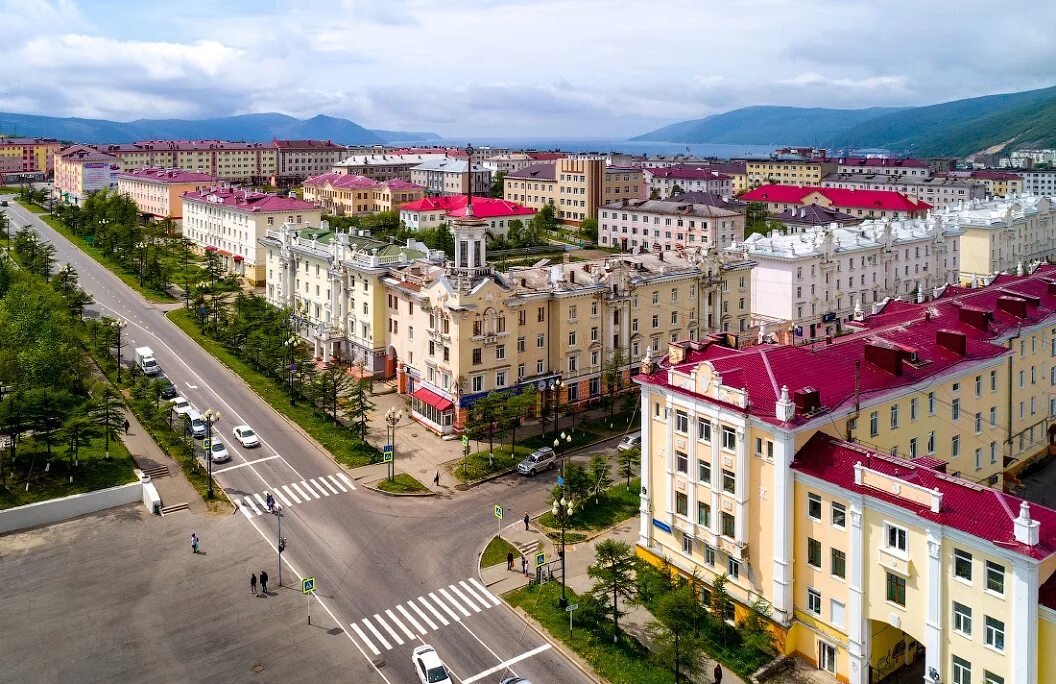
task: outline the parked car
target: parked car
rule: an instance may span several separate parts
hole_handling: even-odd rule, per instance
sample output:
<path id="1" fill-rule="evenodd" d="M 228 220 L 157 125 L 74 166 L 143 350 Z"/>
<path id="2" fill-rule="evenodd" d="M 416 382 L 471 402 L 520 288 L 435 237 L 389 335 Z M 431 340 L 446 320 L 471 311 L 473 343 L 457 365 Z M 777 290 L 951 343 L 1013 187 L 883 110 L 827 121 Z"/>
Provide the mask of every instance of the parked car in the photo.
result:
<path id="1" fill-rule="evenodd" d="M 223 462 L 230 459 L 230 455 L 224 444 L 218 439 L 214 438 L 209 449 L 209 453 L 211 460 L 215 463 Z"/>
<path id="2" fill-rule="evenodd" d="M 193 409 L 187 400 L 181 396 L 176 396 L 168 400 L 173 406 L 173 410 L 179 415 L 184 415 Z"/>
<path id="3" fill-rule="evenodd" d="M 183 415 L 187 425 L 187 432 L 195 438 L 204 438 L 207 433 L 206 423 L 201 413 L 195 409 L 191 409 Z"/>
<path id="4" fill-rule="evenodd" d="M 556 462 L 556 455 L 553 449 L 549 447 L 543 447 L 533 452 L 518 464 L 517 469 L 518 473 L 531 476 L 543 471 L 553 468 Z"/>
<path id="5" fill-rule="evenodd" d="M 162 386 L 160 393 L 160 398 L 167 400 L 172 399 L 178 396 L 178 392 L 176 387 L 171 381 L 166 384 Z"/>
<path id="6" fill-rule="evenodd" d="M 412 662 L 421 684 L 449 684 L 451 680 L 448 671 L 432 646 L 428 645 L 416 647 L 412 653 Z"/>
<path id="7" fill-rule="evenodd" d="M 641 447 L 642 437 L 640 430 L 626 435 L 625 435 L 616 448 L 621 451 Z"/>
<path id="8" fill-rule="evenodd" d="M 241 425 L 233 428 L 233 437 L 243 446 L 249 448 L 255 447 L 260 445 L 260 441 L 258 436 L 249 425 Z"/>
<path id="9" fill-rule="evenodd" d="M 0 207 L 7 207 L 9 206 L 9 202 L 7 200 L 3 200 L 1 201 L 0 202 Z"/>

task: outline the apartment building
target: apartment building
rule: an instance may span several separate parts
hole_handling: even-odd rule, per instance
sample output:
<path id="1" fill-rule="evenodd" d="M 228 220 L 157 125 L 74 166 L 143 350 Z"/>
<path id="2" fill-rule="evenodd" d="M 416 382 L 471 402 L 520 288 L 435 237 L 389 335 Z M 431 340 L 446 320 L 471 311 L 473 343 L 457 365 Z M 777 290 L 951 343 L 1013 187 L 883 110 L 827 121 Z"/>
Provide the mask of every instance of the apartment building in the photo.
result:
<path id="1" fill-rule="evenodd" d="M 554 162 L 566 156 L 563 152 L 510 152 L 490 156 L 483 159 L 480 163 L 483 167 L 490 170 L 495 174 L 501 172 L 505 174 L 518 171 L 535 164 L 541 163 Z"/>
<path id="2" fill-rule="evenodd" d="M 269 183 L 277 174 L 278 149 L 272 143 L 235 142 L 216 140 L 149 140 L 125 144 L 95 145 L 100 151 L 118 158 L 121 171 L 130 171 L 141 168 L 174 168 L 209 175 L 221 181 L 244 183 Z"/>
<path id="3" fill-rule="evenodd" d="M 703 166 L 681 164 L 660 168 L 644 168 L 643 173 L 648 195 L 655 193 L 661 198 L 667 198 L 683 192 L 706 192 L 730 196 L 733 191 L 733 181 L 731 177 L 716 170 Z"/>
<path id="4" fill-rule="evenodd" d="M 599 209 L 599 245 L 617 247 L 623 251 L 665 251 L 704 248 L 722 249 L 743 239 L 745 224 L 744 204 L 721 206 L 721 196 L 712 195 L 720 200 L 709 205 L 669 200 L 629 200 L 603 205 Z"/>
<path id="5" fill-rule="evenodd" d="M 427 193 L 433 195 L 454 195 L 466 193 L 465 181 L 468 172 L 470 176 L 470 192 L 475 195 L 487 196 L 491 195 L 492 175 L 491 170 L 474 162 L 470 171 L 470 162 L 465 159 L 442 157 L 428 160 L 410 168 L 410 181 L 425 188 Z"/>
<path id="6" fill-rule="evenodd" d="M 1051 197 L 1056 196 L 1056 168 L 1049 169 L 1016 169 L 1015 173 L 1023 179 L 1023 194 L 1030 195 L 1041 195 Z"/>
<path id="7" fill-rule="evenodd" d="M 996 198 L 988 201 L 967 203 L 963 208 L 948 208 L 939 213 L 948 223 L 955 223 L 962 232 L 960 276 L 962 283 L 975 282 L 997 273 L 1015 271 L 1034 261 L 1044 261 L 1056 255 L 1056 220 L 1051 199 L 1037 196 L 1023 196 L 1010 198 Z"/>
<path id="8" fill-rule="evenodd" d="M 870 190 L 900 193 L 915 200 L 922 201 L 938 209 L 956 205 L 962 202 L 986 199 L 987 191 L 985 184 L 980 181 L 956 177 L 932 175 L 924 177 L 911 175 L 839 173 L 826 176 L 821 183 L 822 187 L 839 188 L 853 190 Z"/>
<path id="9" fill-rule="evenodd" d="M 856 226 L 810 228 L 794 234 L 754 234 L 727 249 L 757 263 L 752 272 L 752 313 L 764 320 L 781 321 L 792 333 L 789 342 L 800 342 L 840 334 L 846 322 L 889 297 L 928 298 L 935 288 L 957 281 L 960 264 L 962 235 L 955 225 L 938 218 L 899 221 L 868 221 Z"/>
<path id="10" fill-rule="evenodd" d="M 932 177 L 932 171 L 929 163 L 925 160 L 910 158 L 862 157 L 837 157 L 828 160 L 837 164 L 836 174 L 876 175 L 922 179 Z"/>
<path id="11" fill-rule="evenodd" d="M 816 348 L 763 345 L 735 351 L 716 338 L 671 344 L 665 358 L 644 360 L 636 381 L 642 386 L 641 510 L 638 553 L 653 564 L 665 559 L 685 577 L 700 583 L 704 599 L 719 576 L 735 603 L 728 617 L 739 621 L 756 600 L 767 602 L 782 651 L 799 654 L 842 681 L 867 684 L 911 666 L 931 681 L 1040 683 L 1056 676 L 1046 649 L 1056 638 L 1056 512 L 1028 504 L 979 483 L 1000 483 L 1003 461 L 989 458 L 989 444 L 1002 445 L 1006 431 L 1010 347 L 977 338 L 972 326 L 979 311 L 949 303 L 942 312 L 898 325 L 843 337 Z M 994 315 L 1009 324 L 1014 318 L 1003 309 Z M 996 425 L 974 417 L 998 414 Z"/>
<path id="12" fill-rule="evenodd" d="M 54 156 L 61 150 L 62 145 L 58 140 L 45 138 L 30 138 L 0 137 L 0 174 L 7 185 L 44 179 L 51 176 L 54 170 Z"/>
<path id="13" fill-rule="evenodd" d="M 336 173 L 331 171 L 306 179 L 302 186 L 302 196 L 305 201 L 312 202 L 320 206 L 325 213 L 337 215 L 357 215 L 397 210 L 402 204 L 416 201 L 424 196 L 425 189 L 421 186 L 396 178 L 385 181 L 379 181 L 363 176 Z"/>
<path id="14" fill-rule="evenodd" d="M 364 176 L 382 182 L 398 178 L 411 183 L 411 169 L 427 161 L 452 158 L 444 152 L 398 153 L 385 150 L 370 150 L 349 155 L 332 167 L 331 172 L 343 174 Z"/>
<path id="15" fill-rule="evenodd" d="M 923 217 L 932 208 L 930 204 L 909 197 L 901 193 L 875 190 L 851 190 L 811 186 L 779 185 L 763 185 L 741 195 L 740 200 L 765 203 L 770 213 L 777 213 L 790 209 L 813 204 L 834 208 L 849 215 L 865 218 L 878 218 L 903 219 Z"/>
<path id="16" fill-rule="evenodd" d="M 834 208 L 812 204 L 812 205 L 786 209 L 780 213 L 772 216 L 772 220 L 782 223 L 788 233 L 795 233 L 808 232 L 813 229 L 817 229 L 834 224 L 838 226 L 851 226 L 862 223 L 862 219 L 842 212 Z"/>
<path id="17" fill-rule="evenodd" d="M 296 198 L 228 187 L 203 189 L 182 195 L 183 209 L 182 235 L 194 244 L 199 251 L 215 253 L 224 271 L 244 278 L 255 287 L 265 284 L 266 260 L 264 249 L 259 242 L 269 228 L 274 229 L 289 224 L 299 229 L 311 225 L 319 225 L 321 210 L 313 204 Z"/>
<path id="18" fill-rule="evenodd" d="M 118 184 L 117 175 L 120 169 L 120 160 L 112 155 L 103 153 L 90 146 L 74 145 L 54 155 L 54 195 L 63 203 L 81 205 L 88 195 L 96 191 L 116 189 Z"/>
<path id="19" fill-rule="evenodd" d="M 837 172 L 838 166 L 835 162 L 822 159 L 769 159 L 767 160 L 746 160 L 745 165 L 748 187 L 762 185 L 819 186 L 824 176 Z"/>
<path id="20" fill-rule="evenodd" d="M 646 197 L 643 173 L 640 168 L 607 166 L 604 159 L 592 158 L 565 158 L 553 163 L 537 164 L 504 176 L 504 199 L 538 210 L 548 203 L 553 207 L 560 223 L 576 226 L 585 218 L 598 218 L 598 206 L 627 199 L 642 199 Z"/>
<path id="21" fill-rule="evenodd" d="M 182 195 L 188 192 L 196 192 L 216 185 L 216 179 L 206 174 L 163 168 L 147 168 L 118 173 L 117 192 L 128 196 L 135 202 L 140 213 L 150 218 L 181 220 L 183 208 Z"/>
<path id="22" fill-rule="evenodd" d="M 336 144 L 329 140 L 276 140 L 271 141 L 277 152 L 277 168 L 272 184 L 296 182 L 314 176 L 330 172 L 333 166 L 347 156 L 347 147 Z"/>
<path id="23" fill-rule="evenodd" d="M 988 170 L 950 171 L 947 175 L 951 177 L 969 179 L 982 183 L 986 187 L 988 197 L 1001 197 L 1005 198 L 1017 196 L 1024 193 L 1024 185 L 1023 178 L 1017 173 Z"/>
<path id="24" fill-rule="evenodd" d="M 408 229 L 414 231 L 432 229 L 444 224 L 451 226 L 458 219 L 467 216 L 468 199 L 465 194 L 425 197 L 399 206 L 401 223 Z M 526 224 L 538 212 L 534 210 L 506 200 L 487 197 L 474 197 L 472 201 L 472 215 L 486 222 L 488 226 L 487 231 L 492 238 L 507 235 L 511 221 L 518 220 Z"/>

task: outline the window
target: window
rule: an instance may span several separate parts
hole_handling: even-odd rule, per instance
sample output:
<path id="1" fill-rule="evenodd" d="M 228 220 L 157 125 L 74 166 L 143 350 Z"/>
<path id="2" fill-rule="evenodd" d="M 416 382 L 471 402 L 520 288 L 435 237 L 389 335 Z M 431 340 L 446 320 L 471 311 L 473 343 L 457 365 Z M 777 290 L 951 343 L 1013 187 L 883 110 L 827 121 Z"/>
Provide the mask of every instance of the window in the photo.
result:
<path id="1" fill-rule="evenodd" d="M 898 428 L 899 408 L 897 404 L 890 406 L 890 426 L 892 430 Z"/>
<path id="2" fill-rule="evenodd" d="M 501 371 L 496 371 L 496 387 L 501 388 L 506 386 L 506 371 L 505 370 Z"/>
<path id="3" fill-rule="evenodd" d="M 984 672 L 983 684 L 1004 684 L 1004 678 L 985 670 Z"/>
<path id="4" fill-rule="evenodd" d="M 936 400 L 934 392 L 928 392 L 928 411 L 929 415 L 935 415 L 936 409 Z"/>
<path id="5" fill-rule="evenodd" d="M 821 498 L 818 494 L 808 493 L 808 516 L 817 521 L 821 520 L 822 503 Z"/>
<path id="6" fill-rule="evenodd" d="M 676 410 L 676 417 L 675 430 L 683 434 L 688 434 L 688 427 L 689 423 L 688 414 L 684 411 L 680 410 Z"/>
<path id="7" fill-rule="evenodd" d="M 957 458 L 959 455 L 959 443 L 960 445 L 959 435 L 953 435 L 951 442 L 951 458 Z"/>
<path id="8" fill-rule="evenodd" d="M 822 546 L 820 541 L 808 537 L 807 542 L 807 563 L 814 568 L 821 569 L 821 564 Z"/>
<path id="9" fill-rule="evenodd" d="M 687 534 L 682 534 L 682 550 L 686 555 L 692 555 L 693 537 Z"/>
<path id="10" fill-rule="evenodd" d="M 905 552 L 907 548 L 907 530 L 890 524 L 885 524 L 887 541 L 887 548 Z"/>
<path id="11" fill-rule="evenodd" d="M 982 427 L 983 421 L 981 412 L 977 412 L 975 415 L 975 433 L 978 434 L 982 432 Z"/>
<path id="12" fill-rule="evenodd" d="M 712 473 L 710 461 L 698 460 L 698 480 L 702 483 L 710 484 Z"/>
<path id="13" fill-rule="evenodd" d="M 736 444 L 737 440 L 735 431 L 732 427 L 722 426 L 722 441 L 721 445 L 723 449 L 732 451 L 736 449 Z"/>
<path id="14" fill-rule="evenodd" d="M 834 502 L 832 505 L 831 517 L 833 526 L 840 528 L 845 528 L 846 524 L 846 510 L 844 505 L 839 503 Z"/>
<path id="15" fill-rule="evenodd" d="M 722 526 L 721 534 L 727 537 L 734 538 L 736 533 L 735 528 L 735 517 L 729 513 L 723 512 L 721 515 L 721 528 Z"/>
<path id="16" fill-rule="evenodd" d="M 496 360 L 502 360 L 506 358 L 505 345 L 496 345 Z"/>
<path id="17" fill-rule="evenodd" d="M 888 572 L 886 575 L 886 596 L 887 600 L 900 606 L 905 606 L 906 598 L 906 579 Z"/>
<path id="18" fill-rule="evenodd" d="M 917 419 L 918 413 L 918 402 L 916 398 L 912 398 L 910 401 L 910 418 L 913 422 Z"/>
<path id="19" fill-rule="evenodd" d="M 875 438 L 878 434 L 878 412 L 873 411 L 870 415 L 870 436 Z"/>
<path id="20" fill-rule="evenodd" d="M 951 416 L 952 420 L 958 420 L 960 411 L 960 400 L 956 398 L 951 401 Z"/>
<path id="21" fill-rule="evenodd" d="M 984 620 L 985 632 L 985 644 L 999 651 L 1004 651 L 1004 640 L 1005 634 L 1004 622 L 993 618 L 989 616 L 985 616 Z"/>
<path id="22" fill-rule="evenodd" d="M 704 551 L 704 563 L 710 566 L 715 566 L 715 548 L 706 545 Z"/>
<path id="23" fill-rule="evenodd" d="M 972 554 L 959 549 L 954 549 L 954 573 L 955 577 L 966 580 L 970 582 L 972 579 Z"/>
<path id="24" fill-rule="evenodd" d="M 711 511 L 709 505 L 698 501 L 698 517 L 697 524 L 701 525 L 705 527 L 710 527 L 711 523 Z"/>
<path id="25" fill-rule="evenodd" d="M 676 451 L 676 470 L 680 473 L 688 474 L 688 455 L 682 452 Z"/>
<path id="26" fill-rule="evenodd" d="M 845 619 L 845 605 L 841 602 L 834 599 L 830 599 L 830 620 L 833 625 L 840 628 L 843 628 Z"/>
<path id="27" fill-rule="evenodd" d="M 688 498 L 685 493 L 675 492 L 676 513 L 683 516 L 688 516 Z"/>
<path id="28" fill-rule="evenodd" d="M 952 658 L 953 684 L 972 684 L 971 677 L 971 667 L 970 663 L 954 655 Z"/>
<path id="29" fill-rule="evenodd" d="M 993 392 L 997 391 L 997 371 L 990 371 L 990 391 Z"/>
<path id="30" fill-rule="evenodd" d="M 914 459 L 917 457 L 917 438 L 915 437 L 910 439 L 909 446 L 909 458 Z"/>
<path id="31" fill-rule="evenodd" d="M 972 612 L 970 607 L 964 605 L 954 601 L 953 604 L 953 630 L 970 637 L 972 633 Z"/>
<path id="32" fill-rule="evenodd" d="M 482 351 L 479 347 L 472 350 L 472 363 L 475 365 L 482 363 Z"/>
<path id="33" fill-rule="evenodd" d="M 1004 566 L 994 563 L 990 561 L 986 561 L 986 590 L 1004 595 L 1005 574 L 1005 570 Z"/>
<path id="34" fill-rule="evenodd" d="M 545 345 L 545 334 L 540 332 L 537 336 L 537 348 L 543 348 Z"/>
<path id="35" fill-rule="evenodd" d="M 484 376 L 480 375 L 472 376 L 472 391 L 476 392 L 480 392 L 484 390 Z"/>
<path id="36" fill-rule="evenodd" d="M 711 443 L 711 422 L 701 419 L 698 422 L 698 439 L 707 443 Z"/>
<path id="37" fill-rule="evenodd" d="M 822 601 L 820 592 L 812 588 L 808 588 L 807 593 L 807 599 L 808 597 L 807 606 L 809 612 L 820 615 L 821 611 L 821 603 Z"/>
<path id="38" fill-rule="evenodd" d="M 841 578 L 846 578 L 846 555 L 843 551 L 835 549 L 831 549 L 831 575 Z"/>
<path id="39" fill-rule="evenodd" d="M 734 473 L 728 470 L 722 469 L 722 486 L 724 491 L 728 493 L 734 494 L 736 489 L 736 477 Z"/>
<path id="40" fill-rule="evenodd" d="M 735 579 L 739 578 L 740 562 L 731 557 L 728 557 L 727 562 L 727 574 L 731 579 Z M 728 620 L 734 620 L 734 613 L 733 604 L 731 600 L 725 607 L 723 619 Z"/>
<path id="41" fill-rule="evenodd" d="M 927 454 L 934 454 L 935 450 L 935 432 L 931 430 L 928 434 L 927 443 Z"/>

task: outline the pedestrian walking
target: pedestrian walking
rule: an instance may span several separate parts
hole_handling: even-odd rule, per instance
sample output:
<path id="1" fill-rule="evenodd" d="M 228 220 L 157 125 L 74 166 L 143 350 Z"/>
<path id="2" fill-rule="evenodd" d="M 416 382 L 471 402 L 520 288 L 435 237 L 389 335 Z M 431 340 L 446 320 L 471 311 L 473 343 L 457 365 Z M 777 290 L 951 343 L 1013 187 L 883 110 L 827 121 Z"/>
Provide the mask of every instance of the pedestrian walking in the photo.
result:
<path id="1" fill-rule="evenodd" d="M 191 542 L 192 552 L 196 554 L 199 553 L 199 548 L 200 544 L 199 539 L 195 533 L 192 533 L 191 538 Z"/>
<path id="2" fill-rule="evenodd" d="M 128 435 L 129 433 L 130 426 L 130 422 L 126 419 L 125 418 L 123 425 L 125 435 Z"/>
<path id="3" fill-rule="evenodd" d="M 256 574 L 251 574 L 250 584 L 251 588 L 251 593 L 256 596 L 257 593 L 257 578 Z"/>
<path id="4" fill-rule="evenodd" d="M 716 663 L 713 674 L 715 684 L 721 684 L 723 673 L 720 663 Z"/>
<path id="5" fill-rule="evenodd" d="M 513 551 L 509 551 L 507 555 L 507 571 L 513 571 L 514 556 L 512 552 Z"/>
<path id="6" fill-rule="evenodd" d="M 526 557 L 522 556 L 522 570 L 525 576 L 528 576 L 528 561 Z"/>
<path id="7" fill-rule="evenodd" d="M 268 581 L 268 573 L 263 569 L 260 573 L 260 580 L 261 590 L 262 594 L 267 595 L 268 593 L 268 589 L 267 585 Z"/>
<path id="8" fill-rule="evenodd" d="M 440 478 L 439 471 L 437 470 L 433 480 L 434 482 L 434 486 L 438 487 L 439 486 Z"/>
<path id="9" fill-rule="evenodd" d="M 529 530 L 530 517 L 528 513 L 526 512 L 523 519 L 524 524 L 525 528 L 525 532 Z"/>

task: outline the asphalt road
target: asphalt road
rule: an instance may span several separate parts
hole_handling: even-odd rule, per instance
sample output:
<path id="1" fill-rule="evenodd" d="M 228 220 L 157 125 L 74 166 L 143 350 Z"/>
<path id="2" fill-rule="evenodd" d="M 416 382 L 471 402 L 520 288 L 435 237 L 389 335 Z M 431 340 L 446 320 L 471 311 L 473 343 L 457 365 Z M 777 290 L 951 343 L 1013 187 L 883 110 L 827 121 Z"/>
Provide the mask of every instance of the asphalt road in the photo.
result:
<path id="1" fill-rule="evenodd" d="M 280 519 L 287 547 L 283 572 L 287 586 L 305 576 L 316 577 L 319 609 L 345 631 L 347 647 L 374 664 L 370 681 L 397 683 L 418 681 L 409 658 L 414 647 L 426 643 L 434 646 L 459 683 L 498 682 L 503 675 L 518 674 L 537 684 L 572 684 L 591 681 L 478 584 L 475 563 L 484 543 L 498 528 L 492 509 L 498 503 L 515 513 L 510 521 L 514 525 L 525 510 L 537 511 L 546 505 L 546 481 L 504 478 L 455 496 L 409 499 L 390 498 L 356 486 L 330 457 L 250 390 L 246 385 L 167 320 L 162 307 L 148 302 L 30 212 L 12 201 L 8 209 L 13 231 L 27 224 L 56 248 L 56 264 L 70 263 L 103 314 L 128 322 L 122 337 L 122 359 L 129 360 L 136 346 L 151 346 L 161 368 L 195 408 L 219 410 L 223 420 L 213 429 L 224 438 L 233 459 L 214 469 L 215 478 L 232 499 L 257 501 L 236 513 L 247 533 L 255 531 L 274 546 Z M 230 438 L 231 429 L 238 424 L 251 424 L 263 440 L 261 447 L 247 451 Z M 255 496 L 274 491 L 283 511 L 278 516 L 265 513 Z"/>

